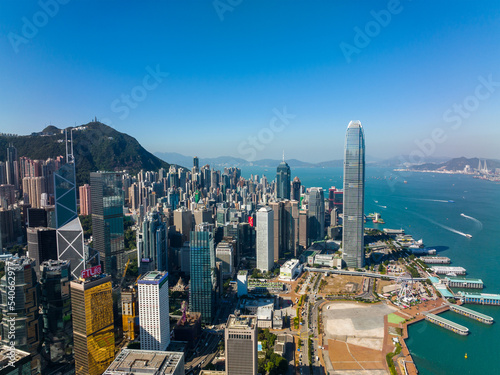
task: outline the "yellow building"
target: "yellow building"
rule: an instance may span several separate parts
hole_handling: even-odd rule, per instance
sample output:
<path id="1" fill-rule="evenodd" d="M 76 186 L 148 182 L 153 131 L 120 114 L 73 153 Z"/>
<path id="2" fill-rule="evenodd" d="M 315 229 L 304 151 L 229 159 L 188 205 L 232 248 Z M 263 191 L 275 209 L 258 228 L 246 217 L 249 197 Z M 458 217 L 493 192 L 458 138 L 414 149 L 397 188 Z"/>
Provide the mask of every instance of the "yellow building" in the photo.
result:
<path id="1" fill-rule="evenodd" d="M 132 341 L 136 339 L 136 331 L 138 328 L 135 323 L 135 321 L 138 315 L 137 312 L 137 293 L 134 288 L 131 288 L 122 290 L 121 294 L 122 304 L 122 316 L 123 332 L 124 336 Z"/>
<path id="2" fill-rule="evenodd" d="M 71 282 L 71 296 L 73 311 L 73 324 L 75 369 L 77 375 L 101 375 L 114 360 L 115 354 L 114 325 L 112 291 L 111 276 L 99 275 L 88 279 Z"/>

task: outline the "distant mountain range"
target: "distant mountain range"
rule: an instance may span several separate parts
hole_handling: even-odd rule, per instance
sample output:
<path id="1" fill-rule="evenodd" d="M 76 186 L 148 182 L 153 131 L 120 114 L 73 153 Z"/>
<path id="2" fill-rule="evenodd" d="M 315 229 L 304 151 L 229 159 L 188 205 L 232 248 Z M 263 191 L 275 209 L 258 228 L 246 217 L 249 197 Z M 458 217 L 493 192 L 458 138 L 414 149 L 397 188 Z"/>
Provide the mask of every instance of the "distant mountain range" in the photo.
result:
<path id="1" fill-rule="evenodd" d="M 419 170 L 434 170 L 455 171 L 459 171 L 464 169 L 467 164 L 473 169 L 477 169 L 479 165 L 479 161 L 481 161 L 481 165 L 483 166 L 486 159 L 487 167 L 490 170 L 497 168 L 500 168 L 500 160 L 490 159 L 469 158 L 461 157 L 459 158 L 454 158 L 445 162 L 441 163 L 426 163 L 412 166 L 410 169 Z"/>
<path id="2" fill-rule="evenodd" d="M 199 158 L 199 162 L 200 166 L 208 164 L 212 167 L 249 167 L 253 166 L 273 168 L 277 167 L 282 160 L 274 159 L 263 159 L 250 162 L 244 159 L 230 156 L 219 156 L 221 157 L 209 158 Z M 181 165 L 188 168 L 192 167 L 193 163 L 193 157 L 173 152 L 157 152 L 154 154 L 163 160 L 167 160 L 173 164 Z M 313 168 L 318 167 L 338 167 L 343 165 L 343 160 L 335 160 L 318 163 L 311 163 L 302 161 L 295 159 L 286 159 L 287 164 L 292 168 L 307 167 Z"/>
<path id="3" fill-rule="evenodd" d="M 152 154 L 143 148 L 136 139 L 99 122 L 92 122 L 74 128 L 73 134 L 74 152 L 76 163 L 77 184 L 89 183 L 89 172 L 100 171 L 116 171 L 127 170 L 132 173 L 137 173 L 140 169 L 149 170 L 168 169 L 170 165 Z M 0 135 L 0 150 L 5 150 L 10 143 L 15 146 L 19 157 L 25 156 L 31 159 L 39 159 L 43 160 L 61 155 L 66 156 L 64 130 L 50 125 L 41 132 L 25 136 Z M 6 152 L 0 152 L 0 161 L 5 161 Z"/>

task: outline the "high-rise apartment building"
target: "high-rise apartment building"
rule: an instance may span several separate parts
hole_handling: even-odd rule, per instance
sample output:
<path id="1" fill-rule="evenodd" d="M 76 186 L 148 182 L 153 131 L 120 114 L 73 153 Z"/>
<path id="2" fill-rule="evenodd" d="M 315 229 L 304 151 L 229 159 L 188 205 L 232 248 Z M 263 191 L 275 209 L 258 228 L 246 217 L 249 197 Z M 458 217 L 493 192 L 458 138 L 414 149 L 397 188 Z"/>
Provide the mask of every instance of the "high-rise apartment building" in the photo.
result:
<path id="1" fill-rule="evenodd" d="M 325 235 L 325 211 L 324 196 L 323 189 L 318 187 L 313 187 L 309 189 L 309 200 L 308 204 L 309 222 L 309 236 L 312 241 L 323 240 Z"/>
<path id="2" fill-rule="evenodd" d="M 225 331 L 226 375 L 256 375 L 258 366 L 257 353 L 257 316 L 240 316 L 230 315 L 228 319 Z"/>
<path id="3" fill-rule="evenodd" d="M 124 269 L 124 236 L 123 213 L 124 200 L 122 186 L 122 174 L 114 172 L 94 172 L 90 174 L 91 190 L 92 222 L 94 243 L 94 248 L 99 252 L 101 261 L 104 267 L 104 272 L 114 275 L 121 275 Z"/>
<path id="4" fill-rule="evenodd" d="M 351 121 L 348 126 L 346 134 L 344 164 L 343 224 L 342 243 L 343 258 L 348 267 L 355 267 L 360 268 L 364 266 L 364 195 L 365 173 L 365 142 L 363 129 L 359 121 Z"/>
<path id="5" fill-rule="evenodd" d="M 2 321 L 2 344 L 16 348 L 30 353 L 32 357 L 31 368 L 33 373 L 41 373 L 41 357 L 40 353 L 43 340 L 42 331 L 42 318 L 39 313 L 39 308 L 40 288 L 34 268 L 35 264 L 33 259 L 23 257 L 21 258 L 14 258 L 6 262 L 5 267 L 6 274 L 2 278 L 0 282 L 0 286 Z"/>
<path id="6" fill-rule="evenodd" d="M 279 164 L 277 168 L 276 185 L 276 199 L 290 199 L 290 193 L 291 187 L 290 183 L 291 173 L 290 168 L 285 161 L 283 155 L 283 161 Z"/>
<path id="7" fill-rule="evenodd" d="M 140 334 L 141 349 L 146 350 L 157 350 L 162 351 L 166 350 L 170 342 L 169 303 L 168 272 L 152 271 L 147 273 L 139 279 L 138 284 Z"/>
<path id="8" fill-rule="evenodd" d="M 272 269 L 274 265 L 274 232 L 273 228 L 274 222 L 274 215 L 273 210 L 268 206 L 260 208 L 257 212 L 256 248 L 257 268 L 263 271 L 268 271 Z"/>
<path id="9" fill-rule="evenodd" d="M 192 231 L 190 237 L 190 292 L 189 297 L 190 311 L 201 313 L 202 321 L 207 324 L 211 324 L 215 310 L 215 296 L 216 285 L 215 262 L 214 240 L 212 231 L 208 227 L 200 226 L 196 226 L 197 231 Z"/>
<path id="10" fill-rule="evenodd" d="M 75 370 L 76 375 L 101 375 L 112 362 L 115 354 L 114 323 L 111 276 L 102 274 L 88 279 L 71 281 L 71 305 L 79 307 L 73 309 L 73 327 Z"/>
<path id="11" fill-rule="evenodd" d="M 45 350 L 51 363 L 56 364 L 68 363 L 72 361 L 73 357 L 73 335 L 70 284 L 71 275 L 70 270 L 70 262 L 63 260 L 49 260 L 41 263 L 40 268 L 40 297 L 43 322 L 43 330 Z"/>
<path id="12" fill-rule="evenodd" d="M 80 207 L 80 214 L 83 215 L 91 215 L 92 212 L 91 207 L 91 198 L 90 185 L 86 184 L 83 184 L 85 185 L 79 187 Z"/>

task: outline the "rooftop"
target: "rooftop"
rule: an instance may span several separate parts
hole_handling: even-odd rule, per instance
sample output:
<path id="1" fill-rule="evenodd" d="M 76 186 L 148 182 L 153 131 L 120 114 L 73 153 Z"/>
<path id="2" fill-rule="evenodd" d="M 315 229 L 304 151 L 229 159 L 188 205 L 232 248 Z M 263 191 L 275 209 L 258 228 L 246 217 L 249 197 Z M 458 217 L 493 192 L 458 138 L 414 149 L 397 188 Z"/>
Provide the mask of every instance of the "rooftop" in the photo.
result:
<path id="1" fill-rule="evenodd" d="M 122 350 L 104 373 L 104 375 L 128 375 L 132 374 L 136 375 L 147 374 L 173 374 L 178 366 L 183 364 L 183 353 L 179 352 L 173 352 L 145 350 L 122 349 Z"/>
<path id="2" fill-rule="evenodd" d="M 250 315 L 242 315 L 240 316 L 230 315 L 227 323 L 226 328 L 231 329 L 240 329 L 244 330 L 249 329 L 254 329 L 257 324 L 257 320 L 256 316 Z"/>
<path id="3" fill-rule="evenodd" d="M 143 276 L 139 279 L 138 284 L 160 284 L 164 279 L 168 277 L 168 272 L 158 271 L 149 271 Z"/>

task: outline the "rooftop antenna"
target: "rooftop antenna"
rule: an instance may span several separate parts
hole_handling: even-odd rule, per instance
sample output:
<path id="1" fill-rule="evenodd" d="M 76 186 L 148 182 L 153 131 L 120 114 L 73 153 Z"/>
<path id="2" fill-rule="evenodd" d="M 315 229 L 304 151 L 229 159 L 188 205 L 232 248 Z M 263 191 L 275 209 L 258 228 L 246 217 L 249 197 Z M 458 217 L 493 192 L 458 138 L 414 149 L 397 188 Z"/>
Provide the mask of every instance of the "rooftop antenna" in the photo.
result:
<path id="1" fill-rule="evenodd" d="M 67 163 L 74 163 L 73 146 L 73 129 L 70 130 L 70 150 L 68 153 L 68 140 L 67 129 L 65 129 L 66 145 L 66 159 Z"/>
<path id="2" fill-rule="evenodd" d="M 283 162 L 285 162 L 284 151 L 283 149 Z"/>

